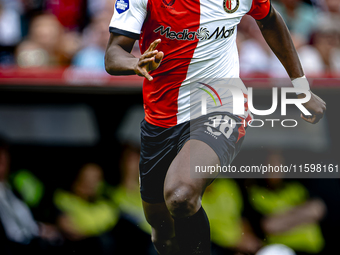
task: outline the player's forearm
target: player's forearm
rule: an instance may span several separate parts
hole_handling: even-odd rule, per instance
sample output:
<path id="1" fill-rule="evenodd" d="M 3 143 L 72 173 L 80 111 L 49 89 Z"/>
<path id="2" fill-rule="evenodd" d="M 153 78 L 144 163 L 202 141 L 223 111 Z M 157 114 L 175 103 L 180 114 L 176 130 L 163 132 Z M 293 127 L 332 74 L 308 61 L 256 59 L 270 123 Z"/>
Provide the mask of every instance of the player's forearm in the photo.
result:
<path id="1" fill-rule="evenodd" d="M 263 20 L 257 22 L 260 29 L 267 43 L 278 58 L 285 68 L 288 74 L 292 79 L 304 76 L 304 73 L 302 67 L 288 29 L 283 20 L 280 14 L 272 7 L 271 12 L 268 17 Z"/>
<path id="2" fill-rule="evenodd" d="M 118 45 L 111 45 L 107 50 L 105 56 L 105 68 L 108 73 L 112 75 L 131 75 L 136 74 L 135 70 L 139 59 L 134 56 L 126 51 Z"/>

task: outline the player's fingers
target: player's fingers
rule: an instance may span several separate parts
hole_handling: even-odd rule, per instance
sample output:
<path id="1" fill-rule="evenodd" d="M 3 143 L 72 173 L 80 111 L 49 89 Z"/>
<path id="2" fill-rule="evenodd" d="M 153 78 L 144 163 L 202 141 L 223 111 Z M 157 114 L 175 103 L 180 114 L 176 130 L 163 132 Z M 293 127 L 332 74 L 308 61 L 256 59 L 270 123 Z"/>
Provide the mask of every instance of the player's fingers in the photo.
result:
<path id="1" fill-rule="evenodd" d="M 157 39 L 151 43 L 147 51 L 151 51 L 155 50 L 158 45 L 161 41 L 161 39 Z"/>
<path id="2" fill-rule="evenodd" d="M 150 81 L 154 80 L 152 79 L 154 78 L 150 75 L 149 74 L 145 69 L 141 69 L 140 72 L 141 76 L 143 76 Z"/>
<path id="3" fill-rule="evenodd" d="M 145 53 L 141 56 L 140 57 L 139 59 L 141 60 L 146 58 L 150 58 L 154 56 L 159 52 L 157 51 L 152 51 L 148 52 L 143 52 Z"/>
<path id="4" fill-rule="evenodd" d="M 140 59 L 144 59 L 154 57 L 158 52 L 159 51 L 155 50 L 150 52 L 145 52 L 141 57 Z"/>
<path id="5" fill-rule="evenodd" d="M 153 46 L 153 45 L 155 42 L 154 40 L 149 46 L 147 50 L 145 52 L 153 51 L 151 50 Z"/>
<path id="6" fill-rule="evenodd" d="M 144 52 L 148 52 L 152 51 L 152 46 L 153 48 L 154 40 L 149 46 L 147 50 Z"/>
<path id="7" fill-rule="evenodd" d="M 326 103 L 323 99 L 319 98 L 320 102 L 322 102 L 325 106 L 326 104 Z"/>
<path id="8" fill-rule="evenodd" d="M 153 79 L 153 77 L 147 73 L 143 76 L 150 81 L 154 80 Z"/>
<path id="9" fill-rule="evenodd" d="M 140 66 L 144 66 L 148 64 L 153 62 L 155 59 L 153 56 L 152 58 L 150 58 L 144 59 L 139 61 L 138 65 Z"/>
<path id="10" fill-rule="evenodd" d="M 316 117 L 313 123 L 314 124 L 318 123 L 323 117 L 323 113 L 322 115 L 316 115 Z"/>
<path id="11" fill-rule="evenodd" d="M 312 123 L 314 123 L 316 117 L 315 116 L 315 115 L 310 116 L 306 116 L 302 114 L 301 113 L 301 118 L 307 122 Z"/>
<path id="12" fill-rule="evenodd" d="M 312 124 L 315 124 L 317 119 L 317 115 L 313 114 L 310 120 Z"/>
<path id="13" fill-rule="evenodd" d="M 322 107 L 322 109 L 318 114 L 317 112 L 316 117 L 317 121 L 318 121 L 323 118 L 323 117 L 325 113 L 326 108 L 324 107 Z"/>
<path id="14" fill-rule="evenodd" d="M 320 102 L 324 105 L 326 105 L 326 103 L 323 99 L 318 96 L 314 94 L 313 94 L 319 101 Z"/>
<path id="15" fill-rule="evenodd" d="M 323 105 L 326 106 L 326 102 L 324 101 L 320 98 L 318 98 L 319 102 Z"/>
<path id="16" fill-rule="evenodd" d="M 314 96 L 318 99 L 323 102 L 323 100 L 317 95 L 313 93 Z"/>
<path id="17" fill-rule="evenodd" d="M 155 62 L 158 64 L 160 64 L 164 56 L 164 53 L 162 52 L 158 52 L 155 56 Z"/>

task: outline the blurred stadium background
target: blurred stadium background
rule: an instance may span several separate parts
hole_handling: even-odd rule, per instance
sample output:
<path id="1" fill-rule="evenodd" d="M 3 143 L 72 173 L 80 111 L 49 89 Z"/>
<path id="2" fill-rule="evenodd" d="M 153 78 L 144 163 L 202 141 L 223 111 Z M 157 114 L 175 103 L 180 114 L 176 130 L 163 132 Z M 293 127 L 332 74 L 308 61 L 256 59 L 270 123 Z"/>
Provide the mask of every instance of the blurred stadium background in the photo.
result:
<path id="1" fill-rule="evenodd" d="M 111 77 L 104 71 L 104 53 L 109 36 L 108 27 L 113 11 L 114 0 L 0 0 L 0 233 L 0 254 L 21 254 L 31 251 L 40 254 L 156 254 L 150 241 L 150 230 L 143 216 L 138 188 L 139 134 L 139 123 L 143 117 L 142 96 L 142 79 L 138 77 Z M 263 180 L 245 179 L 238 180 L 222 179 L 208 189 L 203 202 L 210 219 L 212 229 L 213 255 L 232 254 L 255 254 L 261 247 L 271 244 L 283 244 L 292 249 L 277 246 L 270 254 L 338 254 L 339 244 L 340 183 L 338 178 L 322 179 L 285 179 L 276 177 Z M 340 95 L 340 0 L 272 0 L 273 5 L 279 10 L 287 24 L 313 91 L 327 101 L 327 114 L 319 126 L 302 128 L 292 132 L 268 127 L 250 131 L 242 152 L 235 161 L 235 165 L 258 165 L 265 162 L 273 165 L 315 163 L 338 164 L 340 136 L 338 130 L 338 99 Z M 263 108 L 271 103 L 271 84 L 289 84 L 289 80 L 283 68 L 265 43 L 254 20 L 246 15 L 238 28 L 238 44 L 242 77 L 247 86 L 254 87 L 257 97 L 255 105 Z M 137 42 L 132 53 L 137 56 L 140 54 Z"/>

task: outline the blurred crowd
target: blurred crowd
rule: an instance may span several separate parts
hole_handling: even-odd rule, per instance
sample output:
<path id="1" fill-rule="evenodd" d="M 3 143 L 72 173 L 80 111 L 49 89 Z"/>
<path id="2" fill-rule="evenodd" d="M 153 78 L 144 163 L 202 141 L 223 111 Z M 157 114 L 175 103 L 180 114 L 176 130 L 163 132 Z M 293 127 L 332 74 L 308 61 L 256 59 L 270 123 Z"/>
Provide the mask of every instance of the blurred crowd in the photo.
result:
<path id="1" fill-rule="evenodd" d="M 340 72 L 340 1 L 336 0 L 312 0 L 308 1 L 296 0 L 272 0 L 273 5 L 279 12 L 283 18 L 290 32 L 306 75 L 315 77 L 324 76 L 328 76 Z M 284 69 L 272 52 L 261 35 L 255 21 L 246 15 L 239 26 L 238 41 L 241 73 L 245 75 L 257 73 L 266 73 L 272 77 L 287 77 Z"/>
<path id="2" fill-rule="evenodd" d="M 114 0 L 0 0 L 0 66 L 37 67 L 45 66 L 62 67 L 77 67 L 104 71 L 104 53 L 109 36 L 108 27 L 114 8 Z M 281 14 L 287 24 L 307 75 L 312 76 L 329 75 L 340 72 L 340 1 L 336 0 L 272 0 L 273 5 Z M 251 17 L 245 16 L 238 28 L 238 43 L 242 75 L 263 74 L 273 77 L 285 77 L 286 73 L 263 39 L 255 22 Z M 140 55 L 137 42 L 133 50 L 134 55 Z"/>
<path id="3" fill-rule="evenodd" d="M 114 1 L 108 0 L 0 0 L 0 63 L 2 66 L 7 65 L 16 65 L 20 67 L 60 67 L 75 66 L 87 68 L 91 68 L 104 69 L 104 51 L 109 38 L 108 25 L 113 13 Z"/>
<path id="4" fill-rule="evenodd" d="M 0 254 L 8 255 L 27 254 L 49 254 L 53 255 L 68 254 L 96 254 L 100 255 L 129 254 L 157 255 L 151 242 L 151 229 L 144 217 L 139 190 L 139 149 L 131 145 L 124 145 L 120 162 L 121 178 L 118 185 L 112 186 L 106 182 L 103 169 L 100 165 L 90 162 L 81 164 L 75 172 L 64 176 L 64 182 L 56 184 L 59 188 L 54 189 L 50 195 L 47 191 L 48 187 L 31 171 L 26 169 L 11 169 L 11 149 L 6 140 L 0 137 Z"/>

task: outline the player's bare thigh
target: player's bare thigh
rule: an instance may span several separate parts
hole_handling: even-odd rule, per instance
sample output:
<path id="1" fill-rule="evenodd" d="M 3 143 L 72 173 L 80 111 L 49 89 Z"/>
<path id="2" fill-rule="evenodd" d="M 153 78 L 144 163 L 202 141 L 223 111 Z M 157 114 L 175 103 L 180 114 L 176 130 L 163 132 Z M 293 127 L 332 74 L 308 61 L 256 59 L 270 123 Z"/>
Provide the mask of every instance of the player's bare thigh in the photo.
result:
<path id="1" fill-rule="evenodd" d="M 191 216 L 201 208 L 201 199 L 206 187 L 210 184 L 215 176 L 213 176 L 208 173 L 202 173 L 201 178 L 193 178 L 190 174 L 190 170 L 194 170 L 195 166 L 209 166 L 219 164 L 219 159 L 216 153 L 210 146 L 203 142 L 198 140 L 188 140 L 171 164 L 167 173 L 164 185 L 164 193 L 166 205 L 172 216 L 177 217 L 182 217 Z"/>

